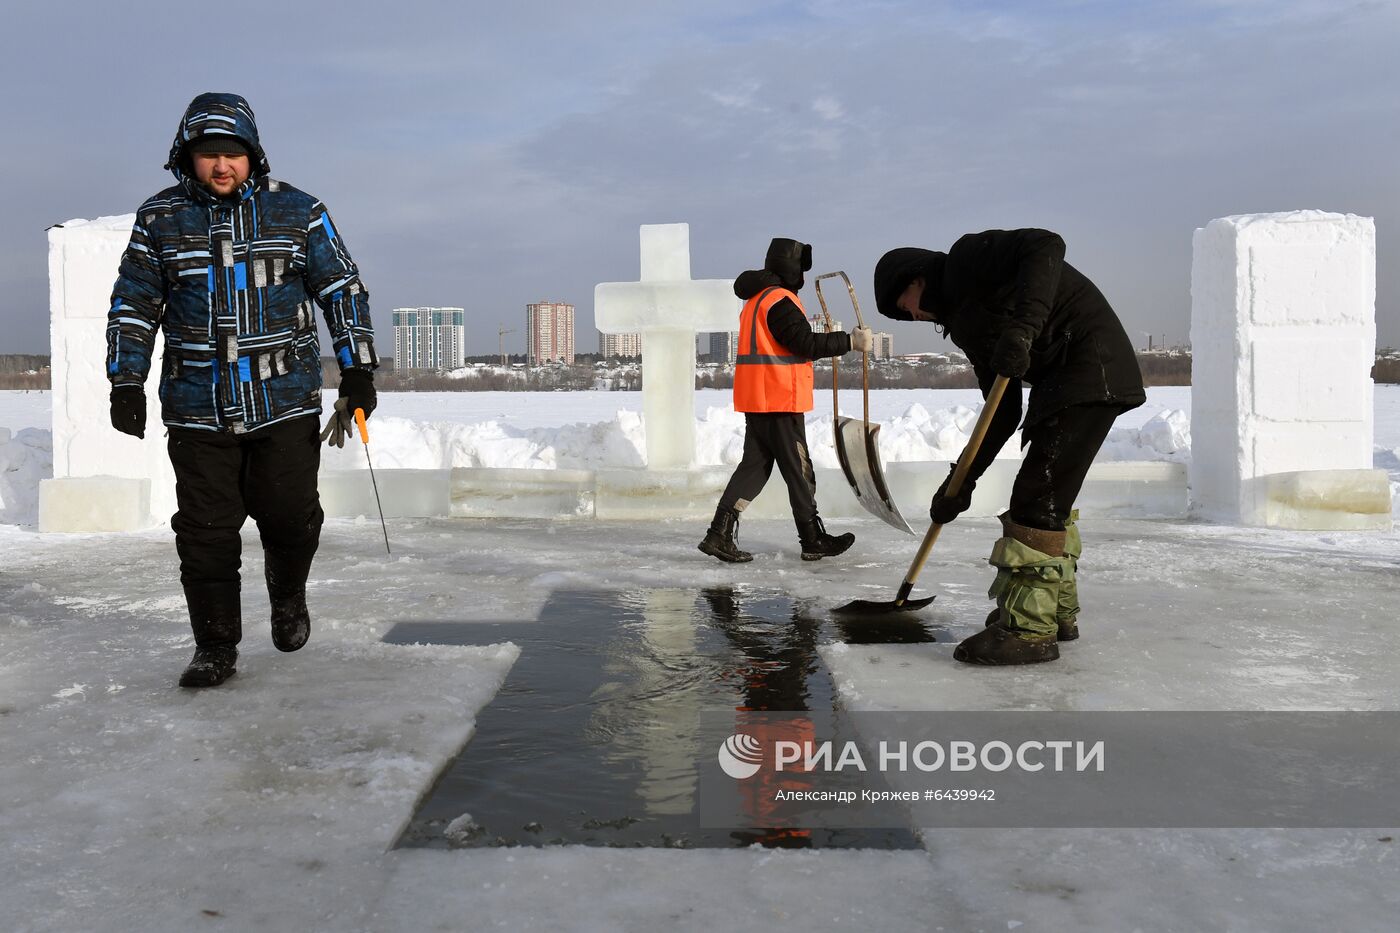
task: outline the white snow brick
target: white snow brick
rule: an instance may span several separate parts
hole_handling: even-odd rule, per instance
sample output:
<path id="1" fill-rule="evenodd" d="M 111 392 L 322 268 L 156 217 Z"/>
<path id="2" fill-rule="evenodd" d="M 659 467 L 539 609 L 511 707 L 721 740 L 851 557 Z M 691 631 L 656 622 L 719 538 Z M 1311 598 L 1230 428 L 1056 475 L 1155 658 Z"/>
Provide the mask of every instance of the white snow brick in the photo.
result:
<path id="1" fill-rule="evenodd" d="M 108 503 L 96 512 L 74 511 L 71 522 L 88 513 L 105 523 L 108 512 L 131 516 L 139 512 L 167 516 L 175 511 L 174 475 L 167 456 L 157 390 L 164 343 L 157 334 L 151 374 L 146 383 L 147 423 L 144 441 L 118 432 L 111 428 L 109 410 L 110 387 L 105 373 L 106 323 L 112 289 L 135 218 L 135 214 L 86 220 L 74 218 L 48 230 L 53 388 L 53 474 L 56 479 L 106 476 L 146 480 L 145 499 Z M 107 495 L 136 495 L 136 484 L 110 485 Z M 106 527 L 80 528 L 65 524 L 66 531 L 114 530 Z M 143 516 L 130 527 L 144 527 L 148 522 Z"/>
<path id="2" fill-rule="evenodd" d="M 44 532 L 76 533 L 136 531 L 156 524 L 151 516 L 149 480 L 108 476 L 92 476 L 45 479 L 40 481 L 39 510 L 39 531 Z"/>
<path id="3" fill-rule="evenodd" d="M 601 520 L 645 520 L 657 518 L 680 518 L 696 521 L 712 517 L 717 503 L 729 479 L 730 470 L 714 468 L 659 470 L 650 468 L 646 470 L 601 470 L 596 472 L 595 517 Z M 783 486 L 781 479 L 776 479 L 767 486 Z"/>
<path id="4" fill-rule="evenodd" d="M 1392 526 L 1390 485 L 1387 474 L 1379 469 L 1275 473 L 1265 477 L 1265 523 L 1270 526 L 1297 529 L 1390 531 Z"/>
<path id="5" fill-rule="evenodd" d="M 378 518 L 379 512 L 375 496 L 375 483 L 385 518 L 447 517 L 451 511 L 451 469 L 383 469 L 375 470 L 373 480 L 368 469 L 349 471 L 321 471 L 318 478 L 321 505 L 326 516 L 333 518 Z"/>
<path id="6" fill-rule="evenodd" d="M 456 468 L 451 471 L 451 516 L 468 518 L 509 516 L 531 518 L 592 518 L 594 514 L 594 475 L 592 471 L 559 469 Z"/>
<path id="7" fill-rule="evenodd" d="M 1315 211 L 1221 217 L 1195 232 L 1193 243 L 1191 343 L 1193 348 L 1190 513 L 1203 518 L 1240 524 L 1306 528 L 1370 527 L 1373 501 L 1354 490 L 1378 488 L 1376 479 L 1273 480 L 1274 475 L 1369 471 L 1373 444 L 1373 384 L 1369 375 L 1375 352 L 1375 227 L 1371 218 Z M 1348 525 L 1336 515 L 1359 508 Z"/>
<path id="8" fill-rule="evenodd" d="M 1286 423 L 1362 422 L 1371 410 L 1370 362 L 1359 364 L 1374 357 L 1373 343 L 1369 353 L 1364 339 L 1342 337 L 1319 341 L 1316 337 L 1292 336 L 1256 341 L 1251 348 L 1251 387 L 1255 403 L 1255 414 L 1262 419 Z"/>

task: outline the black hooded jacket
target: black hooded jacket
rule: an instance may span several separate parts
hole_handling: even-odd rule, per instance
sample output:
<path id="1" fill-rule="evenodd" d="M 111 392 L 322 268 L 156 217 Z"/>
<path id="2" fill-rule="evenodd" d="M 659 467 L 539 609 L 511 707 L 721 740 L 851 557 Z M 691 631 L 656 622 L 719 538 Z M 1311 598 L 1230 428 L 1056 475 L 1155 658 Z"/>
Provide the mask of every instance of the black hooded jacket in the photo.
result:
<path id="1" fill-rule="evenodd" d="M 795 356 L 813 359 L 841 356 L 851 349 L 850 334 L 841 331 L 826 333 L 814 332 L 798 305 L 785 297 L 771 306 L 767 314 L 768 327 L 774 338 Z M 750 270 L 739 275 L 734 282 L 734 293 L 742 300 L 747 301 L 769 287 L 786 287 L 777 274 L 766 270 Z"/>
<path id="2" fill-rule="evenodd" d="M 886 316 L 907 321 L 911 317 L 893 304 L 912 279 L 924 277 L 926 285 L 919 305 L 969 358 L 985 398 L 996 377 L 990 359 L 1001 333 L 1019 329 L 1030 341 L 1030 367 L 1021 379 L 1012 379 L 970 473 L 974 479 L 982 474 L 1021 420 L 1021 382 L 1032 386 L 1022 430 L 1033 428 L 1071 405 L 1101 405 L 1128 411 L 1146 402 L 1143 382 L 1132 344 L 1108 301 L 1089 279 L 1064 260 L 1065 243 L 1057 234 L 1042 229 L 990 230 L 961 237 L 946 254 L 911 247 L 890 251 L 877 265 L 875 283 L 878 310 Z"/>
<path id="3" fill-rule="evenodd" d="M 1134 349 L 1115 312 L 1097 287 L 1064 259 L 1065 243 L 1057 234 L 1041 229 L 989 230 L 961 237 L 946 254 L 914 249 L 893 250 L 877 269 L 876 288 L 878 309 L 887 316 L 908 320 L 909 316 L 892 305 L 911 279 L 923 275 L 926 283 L 920 308 L 934 315 L 935 322 L 969 358 L 985 396 L 996 376 L 990 361 L 998 339 L 1005 331 L 1020 330 L 1031 342 L 1031 366 L 1022 379 L 1012 381 L 1017 391 L 1021 380 L 1032 387 L 1023 427 L 1031 427 L 1070 405 L 1107 405 L 1126 411 L 1145 403 L 1146 397 Z M 1020 391 L 1008 392 L 1001 411 L 1020 414 Z"/>

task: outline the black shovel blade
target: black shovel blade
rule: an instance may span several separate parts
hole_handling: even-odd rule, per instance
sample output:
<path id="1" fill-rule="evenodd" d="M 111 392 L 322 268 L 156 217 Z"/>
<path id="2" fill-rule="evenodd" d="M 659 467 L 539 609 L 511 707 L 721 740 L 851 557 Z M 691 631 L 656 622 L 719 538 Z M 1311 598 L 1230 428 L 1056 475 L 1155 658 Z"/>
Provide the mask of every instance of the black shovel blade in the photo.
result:
<path id="1" fill-rule="evenodd" d="M 937 596 L 931 596 L 925 598 L 887 601 L 855 600 L 832 610 L 833 614 L 855 617 L 860 616 L 875 616 L 918 611 L 931 604 Z"/>

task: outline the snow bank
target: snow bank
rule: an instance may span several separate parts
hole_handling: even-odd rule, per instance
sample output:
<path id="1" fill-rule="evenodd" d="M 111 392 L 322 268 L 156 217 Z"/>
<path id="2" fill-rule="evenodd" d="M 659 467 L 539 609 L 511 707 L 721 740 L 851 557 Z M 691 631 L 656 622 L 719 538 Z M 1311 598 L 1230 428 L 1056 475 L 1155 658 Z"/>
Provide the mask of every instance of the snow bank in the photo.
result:
<path id="1" fill-rule="evenodd" d="M 482 468 L 599 470 L 645 466 L 645 434 L 638 393 L 460 393 L 382 393 L 380 409 L 370 424 L 372 457 L 377 468 L 423 469 Z M 891 391 L 872 393 L 872 416 L 879 422 L 881 455 L 885 463 L 954 460 L 967 442 L 979 411 L 975 390 Z M 31 524 L 37 519 L 38 480 L 51 475 L 51 433 L 25 426 L 45 421 L 30 395 L 8 392 L 0 395 L 0 469 L 0 524 Z M 1098 454 L 1097 461 L 1191 462 L 1190 389 L 1149 389 L 1153 402 L 1122 417 Z M 701 391 L 696 418 L 696 454 L 698 466 L 734 466 L 742 456 L 744 419 L 728 405 L 728 392 Z M 1377 392 L 1377 442 L 1374 467 L 1388 470 L 1400 494 L 1400 392 L 1386 385 Z M 812 459 L 817 468 L 839 468 L 832 440 L 832 415 L 812 413 L 806 420 Z M 343 449 L 325 448 L 323 464 L 327 470 L 363 470 L 367 461 L 357 440 Z M 1013 460 L 1021 456 L 1019 437 L 1011 439 L 1000 454 Z M 945 403 L 931 408 L 912 400 L 919 397 Z"/>
<path id="2" fill-rule="evenodd" d="M 608 421 L 524 428 L 496 418 L 469 424 L 379 416 L 373 422 L 371 444 L 376 466 L 421 469 L 448 469 L 456 467 L 551 469 L 639 468 L 645 466 L 645 427 L 639 412 L 621 408 Z M 955 460 L 968 442 L 980 410 L 960 405 L 931 412 L 916 402 L 894 418 L 880 422 L 880 446 L 883 462 Z M 1161 460 L 1184 463 L 1189 459 L 1190 421 L 1185 411 L 1173 409 L 1153 415 L 1141 428 L 1116 428 L 1100 453 L 1099 460 Z M 696 420 L 696 466 L 733 466 L 743 457 L 744 416 L 729 408 L 710 407 Z M 840 468 L 833 442 L 832 416 L 812 414 L 806 420 L 812 462 L 819 468 Z M 366 466 L 363 454 L 354 443 L 341 450 L 330 450 L 325 462 L 329 469 L 361 469 Z M 1020 458 L 1019 434 L 1000 452 L 1002 457 Z"/>
<path id="3" fill-rule="evenodd" d="M 0 524 L 32 524 L 37 521 L 38 511 L 39 486 L 40 480 L 52 477 L 52 432 L 27 427 L 13 434 L 9 428 L 0 427 Z"/>
<path id="4" fill-rule="evenodd" d="M 1100 461 L 1154 460 L 1188 463 L 1190 459 L 1191 439 L 1189 414 L 1183 410 L 1173 409 L 1157 413 L 1138 429 L 1115 428 L 1110 434 L 1096 459 Z"/>
<path id="5" fill-rule="evenodd" d="M 593 469 L 603 467 L 635 468 L 644 466 L 645 435 L 639 412 L 620 410 L 611 421 L 572 424 L 551 428 L 521 428 L 494 418 L 482 422 L 466 424 L 438 421 L 418 421 L 382 415 L 370 422 L 370 449 L 376 468 L 447 469 L 458 467 L 536 469 Z M 344 449 L 328 449 L 322 463 L 327 470 L 366 469 L 366 457 L 354 439 Z"/>

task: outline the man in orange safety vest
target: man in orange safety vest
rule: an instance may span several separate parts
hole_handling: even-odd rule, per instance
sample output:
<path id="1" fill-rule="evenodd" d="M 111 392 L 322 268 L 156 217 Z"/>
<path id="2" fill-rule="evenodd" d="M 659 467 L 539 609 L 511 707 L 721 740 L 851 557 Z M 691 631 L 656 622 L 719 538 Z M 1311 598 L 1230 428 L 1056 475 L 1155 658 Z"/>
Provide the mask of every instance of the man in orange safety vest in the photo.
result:
<path id="1" fill-rule="evenodd" d="M 743 272 L 735 281 L 734 292 L 745 302 L 741 311 L 734 380 L 734 407 L 745 414 L 746 430 L 743 456 L 719 502 L 712 524 L 698 550 L 730 563 L 751 561 L 753 555 L 739 549 L 735 538 L 739 516 L 763 488 L 776 463 L 786 483 L 804 560 L 812 561 L 843 553 L 854 543 L 854 534 L 828 535 L 817 512 L 814 475 L 806 442 L 804 413 L 813 409 L 813 359 L 840 356 L 854 349 L 868 352 L 874 344 L 871 330 L 861 327 L 849 335 L 845 332 L 813 333 L 798 295 L 812 262 L 811 246 L 791 239 L 775 238 L 770 244 L 763 269 Z"/>

